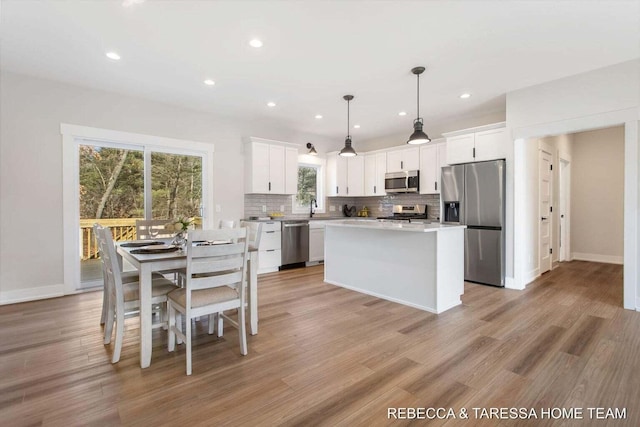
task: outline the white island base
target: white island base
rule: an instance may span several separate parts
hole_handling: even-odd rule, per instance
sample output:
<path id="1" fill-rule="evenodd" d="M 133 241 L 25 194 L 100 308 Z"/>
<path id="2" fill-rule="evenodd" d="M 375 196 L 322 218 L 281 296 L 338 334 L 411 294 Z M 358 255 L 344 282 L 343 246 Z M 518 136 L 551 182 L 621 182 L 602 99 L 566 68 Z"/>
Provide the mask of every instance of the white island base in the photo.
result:
<path id="1" fill-rule="evenodd" d="M 462 303 L 460 297 L 464 292 L 464 226 L 453 226 L 437 224 L 401 224 L 351 220 L 327 223 L 325 230 L 325 282 L 434 313 L 441 313 Z"/>

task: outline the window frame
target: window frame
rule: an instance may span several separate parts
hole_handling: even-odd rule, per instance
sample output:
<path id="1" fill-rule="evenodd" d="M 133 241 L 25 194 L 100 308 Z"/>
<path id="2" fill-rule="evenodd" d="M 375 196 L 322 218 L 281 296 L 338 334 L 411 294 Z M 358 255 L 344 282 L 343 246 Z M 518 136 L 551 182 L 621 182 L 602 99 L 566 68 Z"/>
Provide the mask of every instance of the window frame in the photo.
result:
<path id="1" fill-rule="evenodd" d="M 297 172 L 300 167 L 312 167 L 316 169 L 316 200 L 319 207 L 313 209 L 315 213 L 326 213 L 325 198 L 325 182 L 326 160 L 317 156 L 313 156 L 306 154 L 298 156 Z M 296 192 L 292 198 L 292 214 L 300 214 L 309 213 L 309 206 L 301 207 L 296 204 L 297 193 L 298 189 L 296 183 Z"/>
<path id="2" fill-rule="evenodd" d="M 68 295 L 86 291 L 80 284 L 80 260 L 78 256 L 79 226 L 79 153 L 78 149 L 80 145 L 95 145 L 113 148 L 138 150 L 144 153 L 146 163 L 148 155 L 150 161 L 151 152 L 164 152 L 173 154 L 198 156 L 202 157 L 203 180 L 202 184 L 203 200 L 203 228 L 213 228 L 214 197 L 210 194 L 213 187 L 213 173 L 214 145 L 202 142 L 177 139 L 98 128 L 60 123 L 60 132 L 62 136 L 63 166 L 63 249 L 64 277 L 63 294 Z M 147 203 L 145 194 L 145 218 L 151 218 L 151 206 Z M 146 182 L 148 169 L 150 179 L 150 168 L 145 168 L 145 190 L 151 182 Z"/>

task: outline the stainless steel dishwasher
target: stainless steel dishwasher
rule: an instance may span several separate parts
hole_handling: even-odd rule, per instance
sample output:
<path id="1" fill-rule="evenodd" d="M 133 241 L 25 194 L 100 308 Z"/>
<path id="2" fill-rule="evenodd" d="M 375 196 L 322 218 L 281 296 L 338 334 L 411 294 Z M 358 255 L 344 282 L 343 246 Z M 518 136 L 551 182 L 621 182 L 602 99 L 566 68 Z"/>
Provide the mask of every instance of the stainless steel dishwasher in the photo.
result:
<path id="1" fill-rule="evenodd" d="M 308 220 L 286 220 L 282 222 L 282 230 L 281 235 L 282 243 L 281 247 L 282 259 L 282 268 L 287 268 L 302 266 L 309 260 L 309 224 Z"/>

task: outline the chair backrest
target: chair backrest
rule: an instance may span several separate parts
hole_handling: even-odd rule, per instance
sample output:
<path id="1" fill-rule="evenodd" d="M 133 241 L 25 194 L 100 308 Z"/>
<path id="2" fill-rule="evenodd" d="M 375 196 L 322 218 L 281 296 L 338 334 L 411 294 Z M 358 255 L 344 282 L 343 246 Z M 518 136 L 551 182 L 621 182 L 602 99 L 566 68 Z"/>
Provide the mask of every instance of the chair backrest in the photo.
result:
<path id="1" fill-rule="evenodd" d="M 146 240 L 156 238 L 169 238 L 173 237 L 174 233 L 173 231 L 169 231 L 165 229 L 165 225 L 171 221 L 165 220 L 136 220 L 136 229 L 137 239 L 142 240 Z M 151 234 L 155 232 L 155 235 Z"/>
<path id="2" fill-rule="evenodd" d="M 220 220 L 219 225 L 219 229 L 232 228 L 236 227 L 235 226 L 235 221 L 233 220 Z"/>
<path id="3" fill-rule="evenodd" d="M 93 228 L 93 232 L 97 242 L 98 246 L 98 254 L 101 261 L 104 291 L 105 293 L 109 292 L 107 278 L 105 261 L 103 251 L 104 253 L 104 240 L 102 232 L 103 228 L 100 224 L 94 222 Z"/>
<path id="4" fill-rule="evenodd" d="M 247 237 L 249 246 L 251 248 L 259 249 L 260 241 L 261 240 L 263 223 L 259 222 L 252 222 L 254 221 L 247 222 L 243 221 L 241 224 L 242 227 L 246 227 L 248 235 Z"/>
<path id="5" fill-rule="evenodd" d="M 197 290 L 224 286 L 228 286 L 237 290 L 242 304 L 244 304 L 245 296 L 244 284 L 246 272 L 246 263 L 248 247 L 247 228 L 227 228 L 215 230 L 195 230 L 188 233 L 187 255 L 186 305 L 191 308 L 191 292 Z M 194 245 L 193 241 L 204 242 Z"/>
<path id="6" fill-rule="evenodd" d="M 103 263 L 103 272 L 105 277 L 106 289 L 114 299 L 116 306 L 116 310 L 121 312 L 124 308 L 124 293 L 119 262 L 118 261 L 111 231 L 109 227 L 100 227 L 97 231 Z"/>

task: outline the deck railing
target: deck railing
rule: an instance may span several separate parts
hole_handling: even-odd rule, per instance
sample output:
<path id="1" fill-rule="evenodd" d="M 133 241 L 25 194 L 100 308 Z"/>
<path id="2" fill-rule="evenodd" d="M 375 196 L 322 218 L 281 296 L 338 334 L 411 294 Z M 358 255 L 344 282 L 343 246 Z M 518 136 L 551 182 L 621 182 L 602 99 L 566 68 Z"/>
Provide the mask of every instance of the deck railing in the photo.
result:
<path id="1" fill-rule="evenodd" d="M 98 247 L 96 238 L 93 231 L 93 226 L 96 222 L 111 229 L 114 241 L 133 240 L 137 240 L 136 229 L 136 220 L 140 220 L 144 218 L 125 218 L 121 219 L 80 219 L 80 254 L 81 260 L 86 260 L 98 258 Z M 194 218 L 195 227 L 200 228 L 201 222 L 201 218 Z"/>

